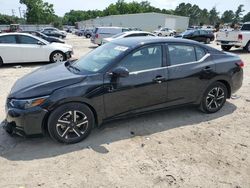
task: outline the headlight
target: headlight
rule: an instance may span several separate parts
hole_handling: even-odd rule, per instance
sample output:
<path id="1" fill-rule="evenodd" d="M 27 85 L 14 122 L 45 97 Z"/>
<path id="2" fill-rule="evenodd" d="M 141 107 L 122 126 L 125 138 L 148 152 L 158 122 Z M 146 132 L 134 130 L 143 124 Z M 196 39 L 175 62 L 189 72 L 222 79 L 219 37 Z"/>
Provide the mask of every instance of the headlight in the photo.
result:
<path id="1" fill-rule="evenodd" d="M 43 104 L 48 97 L 49 96 L 44 96 L 46 97 L 42 97 L 30 99 L 25 99 L 21 100 L 17 99 L 11 99 L 9 103 L 12 106 L 10 107 L 21 109 L 27 109 L 33 107 L 38 106 L 42 104 Z"/>

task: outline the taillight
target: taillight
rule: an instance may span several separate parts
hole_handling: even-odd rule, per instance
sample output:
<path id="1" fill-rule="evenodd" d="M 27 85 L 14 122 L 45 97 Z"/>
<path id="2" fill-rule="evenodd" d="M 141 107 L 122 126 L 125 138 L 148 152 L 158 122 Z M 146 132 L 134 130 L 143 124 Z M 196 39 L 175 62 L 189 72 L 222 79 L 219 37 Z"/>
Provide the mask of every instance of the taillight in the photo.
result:
<path id="1" fill-rule="evenodd" d="M 243 68 L 244 66 L 244 62 L 242 61 L 240 61 L 236 63 L 239 67 Z"/>
<path id="2" fill-rule="evenodd" d="M 95 38 L 98 38 L 100 36 L 97 34 L 96 33 Z"/>
<path id="3" fill-rule="evenodd" d="M 243 35 L 241 34 L 238 35 L 238 40 L 242 41 L 243 39 Z"/>

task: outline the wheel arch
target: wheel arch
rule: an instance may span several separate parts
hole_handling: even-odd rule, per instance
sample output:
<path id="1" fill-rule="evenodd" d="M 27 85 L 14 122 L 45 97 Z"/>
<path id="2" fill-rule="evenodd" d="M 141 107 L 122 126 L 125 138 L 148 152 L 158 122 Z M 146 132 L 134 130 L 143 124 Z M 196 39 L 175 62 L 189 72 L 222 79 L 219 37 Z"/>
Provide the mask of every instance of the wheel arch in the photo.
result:
<path id="1" fill-rule="evenodd" d="M 56 109 L 63 105 L 70 103 L 80 103 L 85 105 L 90 108 L 90 109 L 92 112 L 94 116 L 94 122 L 95 120 L 94 126 L 93 128 L 97 126 L 98 127 L 102 122 L 99 118 L 98 120 L 98 115 L 96 109 L 93 107 L 94 106 L 84 101 L 77 100 L 73 100 L 71 101 L 61 101 L 48 110 L 48 112 L 44 118 L 42 124 L 42 130 L 43 134 L 49 133 L 48 132 L 48 120 L 52 112 Z"/>

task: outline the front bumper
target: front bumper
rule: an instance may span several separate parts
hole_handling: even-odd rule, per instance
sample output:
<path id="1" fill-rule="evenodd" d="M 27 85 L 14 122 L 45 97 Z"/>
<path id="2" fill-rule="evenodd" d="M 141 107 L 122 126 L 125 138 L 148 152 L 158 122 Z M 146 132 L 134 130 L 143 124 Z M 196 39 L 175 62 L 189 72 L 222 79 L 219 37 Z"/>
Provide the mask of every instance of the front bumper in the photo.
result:
<path id="1" fill-rule="evenodd" d="M 73 56 L 74 52 L 73 54 L 73 51 L 69 51 L 64 54 L 66 54 L 66 58 L 69 59 Z"/>
<path id="2" fill-rule="evenodd" d="M 40 107 L 36 107 L 24 110 L 17 109 L 13 108 L 8 108 L 7 106 L 6 111 L 6 119 L 3 123 L 3 126 L 6 131 L 11 134 L 17 134 L 23 136 L 27 136 L 40 135 L 44 133 L 43 128 L 44 121 L 48 111 Z"/>

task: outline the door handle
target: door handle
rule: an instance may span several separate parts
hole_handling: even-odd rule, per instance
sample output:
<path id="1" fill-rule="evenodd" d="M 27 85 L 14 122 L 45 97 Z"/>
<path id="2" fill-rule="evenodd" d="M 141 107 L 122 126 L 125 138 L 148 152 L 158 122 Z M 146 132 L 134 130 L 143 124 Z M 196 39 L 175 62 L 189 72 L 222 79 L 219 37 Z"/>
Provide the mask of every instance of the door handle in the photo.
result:
<path id="1" fill-rule="evenodd" d="M 212 70 L 212 68 L 208 66 L 204 68 L 203 71 L 207 72 L 211 72 Z"/>
<path id="2" fill-rule="evenodd" d="M 153 83 L 154 82 L 161 84 L 164 80 L 165 82 L 165 78 L 161 76 L 157 76 L 157 77 L 153 79 Z"/>

